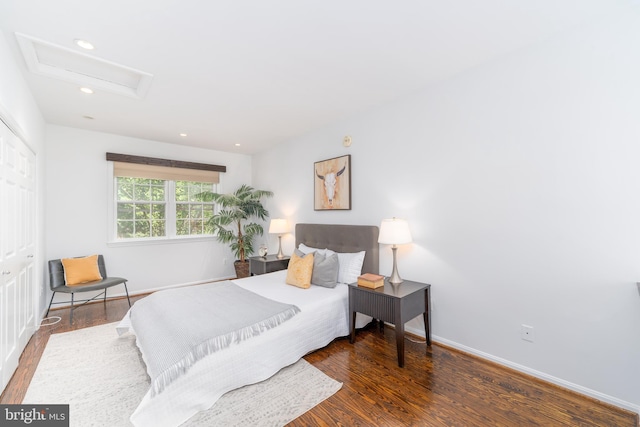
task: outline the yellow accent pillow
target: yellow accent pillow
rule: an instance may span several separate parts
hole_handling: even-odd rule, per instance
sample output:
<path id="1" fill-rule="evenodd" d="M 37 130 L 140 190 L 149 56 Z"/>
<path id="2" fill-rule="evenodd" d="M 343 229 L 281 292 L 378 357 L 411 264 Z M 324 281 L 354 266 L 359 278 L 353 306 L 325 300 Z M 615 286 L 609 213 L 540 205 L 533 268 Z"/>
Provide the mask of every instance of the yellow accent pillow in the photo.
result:
<path id="1" fill-rule="evenodd" d="M 89 282 L 98 281 L 103 279 L 98 268 L 98 255 L 77 258 L 69 258 L 61 259 L 64 271 L 65 280 L 66 286 L 78 286 Z"/>
<path id="2" fill-rule="evenodd" d="M 295 286 L 306 289 L 310 287 L 313 268 L 314 258 L 313 252 L 301 257 L 300 257 L 294 253 L 291 258 L 287 270 L 286 283 Z"/>

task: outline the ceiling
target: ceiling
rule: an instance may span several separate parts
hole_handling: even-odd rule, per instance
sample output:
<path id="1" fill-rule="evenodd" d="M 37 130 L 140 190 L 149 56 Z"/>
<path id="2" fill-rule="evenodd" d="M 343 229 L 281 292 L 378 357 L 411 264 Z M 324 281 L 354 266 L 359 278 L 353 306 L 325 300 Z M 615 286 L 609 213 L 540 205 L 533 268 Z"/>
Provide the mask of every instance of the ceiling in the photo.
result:
<path id="1" fill-rule="evenodd" d="M 256 153 L 319 128 L 416 91 L 449 76 L 616 12 L 632 0 L 481 0 L 268 0 L 2 0 L 0 7 L 0 26 L 47 123 L 173 143 L 247 154 Z M 80 92 L 80 84 L 29 72 L 15 33 L 20 33 L 58 46 L 151 75 L 146 92 L 138 98 L 95 88 L 91 95 Z M 96 48 L 89 52 L 75 45 L 75 38 L 90 41 Z"/>

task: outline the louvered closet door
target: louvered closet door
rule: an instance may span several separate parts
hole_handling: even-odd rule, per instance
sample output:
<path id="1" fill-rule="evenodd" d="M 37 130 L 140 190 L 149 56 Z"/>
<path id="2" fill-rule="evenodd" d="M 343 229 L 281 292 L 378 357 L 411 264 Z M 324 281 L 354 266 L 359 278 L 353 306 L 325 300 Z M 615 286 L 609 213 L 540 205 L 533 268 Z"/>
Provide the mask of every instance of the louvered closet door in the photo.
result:
<path id="1" fill-rule="evenodd" d="M 6 386 L 17 366 L 19 357 L 35 329 L 36 286 L 34 256 L 35 250 L 35 154 L 0 121 L 0 302 L 0 369 L 1 391 Z"/>

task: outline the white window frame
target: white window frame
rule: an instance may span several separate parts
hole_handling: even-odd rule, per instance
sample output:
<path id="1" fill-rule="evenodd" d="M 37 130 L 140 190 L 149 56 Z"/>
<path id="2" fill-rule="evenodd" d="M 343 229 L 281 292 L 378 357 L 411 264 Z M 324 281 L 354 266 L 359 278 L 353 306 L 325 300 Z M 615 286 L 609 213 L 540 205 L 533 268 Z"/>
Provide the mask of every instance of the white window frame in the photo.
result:
<path id="1" fill-rule="evenodd" d="M 113 162 L 108 160 L 108 189 L 109 199 L 108 213 L 107 242 L 108 246 L 121 246 L 138 245 L 180 243 L 199 241 L 209 241 L 215 238 L 215 234 L 181 235 L 176 235 L 176 212 L 175 189 L 175 181 L 171 180 L 165 180 L 165 195 L 166 199 L 165 212 L 165 226 L 166 236 L 158 237 L 132 238 L 117 238 L 117 207 L 116 178 L 114 174 Z M 217 185 L 217 192 L 220 192 L 223 184 L 223 174 L 220 174 L 219 182 Z M 214 213 L 219 212 L 219 205 L 214 205 Z"/>

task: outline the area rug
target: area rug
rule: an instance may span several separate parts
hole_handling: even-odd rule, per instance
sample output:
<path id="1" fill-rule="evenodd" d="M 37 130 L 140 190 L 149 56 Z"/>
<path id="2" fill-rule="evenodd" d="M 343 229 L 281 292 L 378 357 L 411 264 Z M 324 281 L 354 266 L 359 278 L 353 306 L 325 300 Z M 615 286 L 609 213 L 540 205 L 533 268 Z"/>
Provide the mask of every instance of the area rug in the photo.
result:
<path id="1" fill-rule="evenodd" d="M 148 389 L 149 380 L 133 335 L 129 334 L 118 337 L 113 323 L 69 332 L 51 335 L 27 392 L 23 403 L 34 404 L 70 404 L 70 427 L 102 426 L 109 427 L 131 426 L 129 418 Z M 224 395 L 208 411 L 199 412 L 182 426 L 283 426 L 309 410 L 338 391 L 342 385 L 302 359 L 296 363 L 283 369 L 268 380 L 232 391 Z"/>

